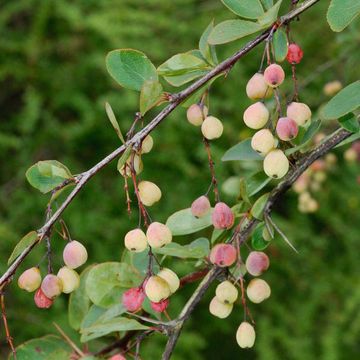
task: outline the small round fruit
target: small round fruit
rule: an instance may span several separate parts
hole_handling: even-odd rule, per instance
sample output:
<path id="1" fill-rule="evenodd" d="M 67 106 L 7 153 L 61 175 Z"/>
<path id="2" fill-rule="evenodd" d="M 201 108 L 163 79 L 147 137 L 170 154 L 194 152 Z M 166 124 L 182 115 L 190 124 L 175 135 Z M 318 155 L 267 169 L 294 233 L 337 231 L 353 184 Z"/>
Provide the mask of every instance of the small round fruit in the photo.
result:
<path id="1" fill-rule="evenodd" d="M 233 304 L 227 304 L 222 302 L 215 296 L 211 301 L 209 305 L 209 310 L 211 314 L 221 319 L 223 319 L 229 316 L 233 308 Z"/>
<path id="2" fill-rule="evenodd" d="M 270 287 L 266 281 L 261 279 L 256 278 L 250 281 L 246 291 L 248 297 L 251 302 L 256 303 L 260 303 L 270 297 L 271 293 L 271 291 Z"/>
<path id="3" fill-rule="evenodd" d="M 53 303 L 53 300 L 47 297 L 46 296 L 41 289 L 40 287 L 35 293 L 34 298 L 35 305 L 39 308 L 43 308 L 47 309 L 51 307 Z"/>
<path id="4" fill-rule="evenodd" d="M 276 131 L 279 138 L 284 141 L 289 141 L 293 139 L 297 136 L 298 132 L 298 126 L 296 122 L 292 119 L 288 117 L 282 117 L 278 119 L 278 120 L 276 128 Z"/>
<path id="5" fill-rule="evenodd" d="M 232 265 L 236 260 L 237 256 L 237 252 L 234 246 L 230 244 L 216 244 L 211 250 L 209 258 L 210 258 L 211 263 L 212 263 L 220 267 L 227 267 Z"/>
<path id="6" fill-rule="evenodd" d="M 145 293 L 149 300 L 156 303 L 168 298 L 171 294 L 171 291 L 168 283 L 164 279 L 160 277 L 155 275 L 150 277 L 149 278 L 146 283 L 145 288 Z"/>
<path id="7" fill-rule="evenodd" d="M 290 64 L 299 64 L 301 60 L 303 57 L 303 52 L 301 48 L 298 44 L 294 43 L 293 43 L 288 46 L 288 50 L 286 58 L 287 60 Z"/>
<path id="8" fill-rule="evenodd" d="M 201 130 L 204 137 L 209 140 L 217 139 L 217 138 L 221 137 L 221 136 L 223 132 L 223 126 L 222 122 L 218 119 L 212 116 L 207 116 L 203 122 L 201 126 Z"/>
<path id="9" fill-rule="evenodd" d="M 266 156 L 263 164 L 266 175 L 270 177 L 279 179 L 286 175 L 289 169 L 289 162 L 282 150 L 280 150 L 276 149 L 269 152 Z"/>
<path id="10" fill-rule="evenodd" d="M 136 252 L 140 252 L 144 251 L 147 247 L 148 243 L 147 242 L 147 238 L 144 232 L 140 229 L 133 229 L 126 234 L 124 240 L 125 246 L 129 251 Z"/>
<path id="11" fill-rule="evenodd" d="M 249 98 L 253 100 L 256 100 L 271 97 L 273 92 L 272 88 L 268 86 L 264 79 L 264 75 L 261 73 L 256 73 L 251 77 L 246 86 L 246 93 Z"/>
<path id="12" fill-rule="evenodd" d="M 343 87 L 341 82 L 337 80 L 333 81 L 332 81 L 325 84 L 323 90 L 324 94 L 328 96 L 333 96 L 343 88 L 341 87 Z"/>
<path id="13" fill-rule="evenodd" d="M 264 156 L 275 147 L 275 139 L 270 130 L 266 129 L 261 129 L 254 134 L 251 140 L 251 147 L 257 152 L 263 156 Z"/>
<path id="14" fill-rule="evenodd" d="M 160 188 L 155 184 L 149 181 L 141 181 L 138 185 L 138 189 L 141 202 L 146 206 L 151 206 L 160 200 L 162 195 Z"/>
<path id="15" fill-rule="evenodd" d="M 259 276 L 269 268 L 270 262 L 268 257 L 264 252 L 258 251 L 251 251 L 246 260 L 246 268 L 249 274 L 253 276 Z"/>
<path id="16" fill-rule="evenodd" d="M 141 154 L 144 154 L 148 153 L 152 150 L 153 146 L 153 139 L 151 135 L 147 135 L 144 139 L 141 144 Z"/>
<path id="17" fill-rule="evenodd" d="M 122 176 L 126 177 L 130 177 L 131 175 L 131 161 L 132 157 L 130 155 L 130 157 L 123 166 L 119 170 Z M 135 173 L 136 174 L 138 174 L 142 172 L 143 168 L 143 164 L 140 156 L 136 154 L 135 155 L 133 161 L 133 165 Z"/>
<path id="18" fill-rule="evenodd" d="M 204 117 L 203 111 L 199 105 L 197 104 L 192 104 L 187 110 L 187 119 L 189 122 L 190 123 L 195 126 L 199 126 L 203 123 Z"/>
<path id="19" fill-rule="evenodd" d="M 227 280 L 219 284 L 216 289 L 216 296 L 218 300 L 226 304 L 232 304 L 237 300 L 238 296 L 238 292 L 237 288 L 229 281 Z"/>
<path id="20" fill-rule="evenodd" d="M 65 266 L 58 271 L 57 277 L 61 279 L 62 283 L 62 292 L 68 294 L 72 292 L 78 288 L 80 284 L 80 278 L 77 272 Z"/>
<path id="21" fill-rule="evenodd" d="M 294 191 L 299 194 L 307 190 L 307 189 L 309 185 L 310 177 L 309 179 L 308 173 L 304 172 L 303 174 L 299 176 L 299 177 L 295 182 L 293 186 Z"/>
<path id="22" fill-rule="evenodd" d="M 352 163 L 356 161 L 357 159 L 357 151 L 352 148 L 348 148 L 344 153 L 344 158 L 348 163 Z"/>
<path id="23" fill-rule="evenodd" d="M 246 322 L 242 322 L 239 327 L 236 334 L 236 338 L 238 345 L 242 348 L 250 348 L 254 346 L 256 336 L 254 328 L 250 323 Z"/>
<path id="24" fill-rule="evenodd" d="M 63 258 L 65 265 L 72 269 L 75 269 L 79 267 L 84 264 L 87 260 L 88 256 L 87 251 L 84 245 L 83 245 L 79 242 L 75 240 L 71 240 L 65 247 L 63 253 Z"/>
<path id="25" fill-rule="evenodd" d="M 220 202 L 215 205 L 214 210 L 212 214 L 212 222 L 213 226 L 217 229 L 229 229 L 233 226 L 235 218 L 233 213 L 230 207 L 224 203 Z"/>
<path id="26" fill-rule="evenodd" d="M 175 272 L 167 268 L 164 268 L 160 270 L 160 272 L 156 275 L 159 277 L 160 277 L 167 282 L 170 288 L 171 293 L 172 293 L 176 292 L 180 285 L 180 281 L 178 277 Z"/>
<path id="27" fill-rule="evenodd" d="M 169 228 L 165 225 L 161 223 L 157 222 L 152 222 L 149 226 L 146 233 L 147 240 L 149 245 L 154 248 L 159 248 L 171 242 L 172 240 L 172 234 Z"/>
<path id="28" fill-rule="evenodd" d="M 55 298 L 56 296 L 60 295 L 63 289 L 63 284 L 61 279 L 57 276 L 53 274 L 49 274 L 44 277 L 44 278 L 41 284 L 41 289 L 45 296 L 51 299 Z"/>
<path id="29" fill-rule="evenodd" d="M 145 296 L 143 289 L 141 287 L 137 287 L 135 288 L 131 288 L 124 292 L 122 298 L 122 303 L 126 310 L 130 312 L 135 312 L 141 309 Z"/>
<path id="30" fill-rule="evenodd" d="M 211 205 L 209 200 L 207 196 L 203 195 L 204 196 L 201 196 L 195 200 L 194 201 L 191 206 L 191 211 L 192 215 L 198 218 L 200 218 L 208 214 L 211 209 Z"/>
<path id="31" fill-rule="evenodd" d="M 249 128 L 254 129 L 259 129 L 265 126 L 269 119 L 270 114 L 268 109 L 266 107 L 262 102 L 256 102 L 248 107 L 245 111 L 243 115 L 243 118 L 244 122 Z"/>
<path id="32" fill-rule="evenodd" d="M 288 105 L 287 110 L 287 117 L 292 119 L 300 126 L 302 126 L 310 120 L 312 114 L 310 109 L 309 106 L 304 103 L 296 102 L 292 102 Z"/>
<path id="33" fill-rule="evenodd" d="M 284 71 L 280 65 L 276 64 L 271 64 L 265 69 L 264 74 L 264 79 L 267 84 L 272 87 L 275 88 L 282 84 L 285 78 L 285 74 Z"/>
<path id="34" fill-rule="evenodd" d="M 108 359 L 111 360 L 126 360 L 126 358 L 121 354 L 116 354 L 112 356 Z"/>
<path id="35" fill-rule="evenodd" d="M 41 284 L 41 279 L 42 281 L 41 274 L 39 268 L 35 267 L 33 267 L 24 271 L 20 276 L 18 280 L 18 285 L 20 288 L 25 290 L 29 292 L 32 292 L 39 288 Z"/>
<path id="36" fill-rule="evenodd" d="M 169 299 L 165 299 L 161 301 L 156 303 L 157 302 L 150 302 L 150 305 L 152 309 L 156 312 L 162 313 L 163 312 L 166 310 L 169 304 Z"/>

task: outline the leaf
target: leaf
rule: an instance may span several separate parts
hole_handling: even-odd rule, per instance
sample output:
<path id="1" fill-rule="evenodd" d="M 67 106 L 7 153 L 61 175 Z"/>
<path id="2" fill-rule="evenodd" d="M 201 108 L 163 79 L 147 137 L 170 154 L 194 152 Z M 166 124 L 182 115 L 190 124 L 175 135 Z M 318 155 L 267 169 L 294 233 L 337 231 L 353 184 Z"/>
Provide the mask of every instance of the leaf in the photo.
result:
<path id="1" fill-rule="evenodd" d="M 140 98 L 140 111 L 143 116 L 145 113 L 156 105 L 160 99 L 162 95 L 163 89 L 161 84 L 156 80 L 157 81 L 151 80 L 147 80 L 149 81 L 145 81 L 141 89 Z"/>
<path id="2" fill-rule="evenodd" d="M 210 34 L 214 27 L 214 21 L 213 19 L 203 33 L 199 41 L 199 49 L 203 57 L 212 65 L 214 65 L 218 63 L 215 46 L 209 45 L 208 40 L 208 38 Z"/>
<path id="3" fill-rule="evenodd" d="M 109 52 L 106 58 L 106 66 L 109 73 L 117 83 L 126 88 L 134 90 L 140 91 L 145 81 L 150 80 L 158 81 L 158 76 L 155 67 L 145 54 L 139 51 L 132 49 L 117 49 Z"/>
<path id="4" fill-rule="evenodd" d="M 348 115 L 343 116 L 339 119 L 338 120 L 341 126 L 342 127 L 350 132 L 357 133 L 360 129 L 359 121 L 353 113 L 346 114 Z"/>
<path id="5" fill-rule="evenodd" d="M 22 238 L 17 244 L 11 254 L 8 260 L 8 265 L 9 265 L 27 248 L 31 246 L 37 242 L 39 238 L 39 237 L 36 231 L 31 231 Z"/>
<path id="6" fill-rule="evenodd" d="M 211 212 L 203 217 L 201 218 L 197 218 L 192 215 L 190 207 L 173 213 L 167 220 L 166 224 L 170 229 L 173 236 L 185 235 L 197 232 L 208 227 L 212 225 Z"/>
<path id="7" fill-rule="evenodd" d="M 273 0 L 261 0 L 261 2 L 265 9 L 266 10 L 270 9 L 273 5 Z"/>
<path id="8" fill-rule="evenodd" d="M 154 252 L 158 254 L 166 255 L 181 258 L 190 258 L 199 259 L 208 256 L 210 249 L 209 240 L 205 238 L 199 238 L 187 245 L 181 245 L 177 243 L 172 242 L 161 248 L 154 249 Z"/>
<path id="9" fill-rule="evenodd" d="M 125 142 L 124 138 L 122 134 L 121 130 L 114 113 L 111 106 L 107 101 L 105 104 L 105 109 L 108 117 L 114 129 L 122 143 L 124 144 Z"/>
<path id="10" fill-rule="evenodd" d="M 288 50 L 288 43 L 286 33 L 284 29 L 280 28 L 275 33 L 273 37 L 273 46 L 274 48 L 275 58 L 277 62 L 281 62 L 285 60 Z"/>
<path id="11" fill-rule="evenodd" d="M 119 159 L 117 165 L 117 169 L 121 174 L 121 170 L 124 165 L 128 159 L 131 153 L 132 148 L 130 146 L 126 148 L 126 149 L 122 155 Z"/>
<path id="12" fill-rule="evenodd" d="M 339 32 L 345 29 L 360 13 L 360 2 L 355 0 L 332 0 L 328 9 L 327 14 L 327 20 L 329 24 L 331 29 L 335 32 Z"/>
<path id="13" fill-rule="evenodd" d="M 251 209 L 251 215 L 256 218 L 258 219 L 262 219 L 265 206 L 269 197 L 270 193 L 265 193 L 267 194 L 264 194 L 256 200 L 254 204 Z"/>
<path id="14" fill-rule="evenodd" d="M 356 133 L 352 135 L 346 139 L 344 140 L 334 147 L 335 148 L 337 148 L 348 144 L 360 138 L 360 132 L 358 133 Z"/>
<path id="15" fill-rule="evenodd" d="M 244 178 L 240 178 L 240 182 L 239 186 L 240 190 L 240 196 L 239 196 L 241 200 L 245 201 L 246 203 L 250 204 L 250 201 L 248 195 L 246 179 Z"/>
<path id="16" fill-rule="evenodd" d="M 326 120 L 337 119 L 357 109 L 360 105 L 360 79 L 344 88 L 331 99 L 323 108 L 321 112 L 321 117 Z"/>
<path id="17" fill-rule="evenodd" d="M 265 249 L 270 243 L 270 241 L 266 241 L 263 237 L 263 232 L 265 225 L 264 223 L 260 223 L 262 224 L 258 225 L 254 231 L 254 232 L 251 239 L 251 243 L 254 250 L 261 251 Z"/>
<path id="18" fill-rule="evenodd" d="M 227 20 L 220 23 L 214 27 L 209 36 L 208 42 L 212 45 L 223 44 L 237 40 L 246 36 L 260 31 L 263 27 L 257 23 L 251 21 L 241 20 Z"/>
<path id="19" fill-rule="evenodd" d="M 253 196 L 264 188 L 271 180 L 271 178 L 267 177 L 263 171 L 260 172 L 254 175 L 247 180 L 247 186 L 249 197 Z"/>
<path id="20" fill-rule="evenodd" d="M 251 138 L 248 138 L 239 143 L 228 150 L 226 152 L 223 156 L 221 160 L 224 161 L 239 161 L 237 160 L 246 161 L 259 160 L 263 160 L 263 156 L 262 158 L 256 151 L 252 149 L 251 144 Z"/>
<path id="21" fill-rule="evenodd" d="M 258 19 L 258 22 L 263 28 L 271 25 L 276 21 L 281 4 L 283 0 L 280 0 L 268 10 Z"/>
<path id="22" fill-rule="evenodd" d="M 88 311 L 82 321 L 80 328 L 87 328 L 91 326 L 96 323 L 101 316 L 106 312 L 106 309 L 105 309 L 94 304 L 92 304 L 88 310 Z"/>
<path id="23" fill-rule="evenodd" d="M 224 4 L 227 7 L 234 13 L 239 16 L 246 18 L 252 19 L 256 19 L 265 13 L 262 6 L 259 0 L 221 0 Z"/>
<path id="24" fill-rule="evenodd" d="M 46 193 L 54 189 L 68 179 L 71 179 L 73 176 L 67 167 L 55 160 L 47 160 L 45 161 L 40 161 L 35 164 L 29 168 L 26 172 L 26 177 L 29 183 L 34 187 L 39 190 L 43 193 Z"/>

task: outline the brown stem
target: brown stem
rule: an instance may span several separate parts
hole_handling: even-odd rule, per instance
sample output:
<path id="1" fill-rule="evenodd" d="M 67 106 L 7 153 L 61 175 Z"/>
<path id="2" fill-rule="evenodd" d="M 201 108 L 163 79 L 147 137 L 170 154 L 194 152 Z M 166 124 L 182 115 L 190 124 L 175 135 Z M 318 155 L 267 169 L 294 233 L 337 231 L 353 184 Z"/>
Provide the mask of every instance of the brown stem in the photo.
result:
<path id="1" fill-rule="evenodd" d="M 216 203 L 220 201 L 220 199 L 218 187 L 218 183 L 216 178 L 214 164 L 211 154 L 210 144 L 208 140 L 204 137 L 203 140 L 205 147 L 208 159 L 208 162 L 211 175 L 211 182 L 213 186 L 213 190 L 215 195 L 215 201 Z"/>
<path id="2" fill-rule="evenodd" d="M 181 287 L 189 283 L 191 283 L 201 279 L 209 272 L 209 268 L 205 268 L 205 269 L 194 272 L 189 274 L 185 276 L 180 279 L 180 287 Z"/>
<path id="3" fill-rule="evenodd" d="M 1 307 L 2 317 L 4 325 L 6 336 L 7 341 L 11 349 L 13 356 L 14 360 L 16 360 L 17 359 L 16 350 L 15 348 L 12 340 L 13 340 L 10 333 L 7 320 L 5 304 L 5 298 L 3 293 L 2 292 L 0 296 L 1 302 Z"/>
<path id="4" fill-rule="evenodd" d="M 294 64 L 291 65 L 292 73 L 292 78 L 294 86 L 294 92 L 293 101 L 298 101 L 298 86 L 296 74 L 296 65 Z"/>

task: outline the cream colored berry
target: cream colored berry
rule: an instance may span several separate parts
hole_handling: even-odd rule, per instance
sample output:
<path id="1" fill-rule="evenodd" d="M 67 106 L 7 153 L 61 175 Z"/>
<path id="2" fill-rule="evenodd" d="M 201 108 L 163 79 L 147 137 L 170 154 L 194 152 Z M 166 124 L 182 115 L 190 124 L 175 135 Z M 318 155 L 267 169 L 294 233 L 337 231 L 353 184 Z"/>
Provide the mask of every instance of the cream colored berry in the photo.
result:
<path id="1" fill-rule="evenodd" d="M 138 185 L 138 189 L 140 198 L 142 203 L 146 206 L 151 206 L 160 200 L 162 195 L 160 188 L 154 183 L 149 181 L 141 181 Z"/>
<path id="2" fill-rule="evenodd" d="M 149 226 L 146 233 L 147 240 L 149 245 L 154 248 L 159 248 L 171 242 L 172 240 L 172 234 L 170 229 L 165 225 L 161 223 L 157 222 L 152 222 Z"/>
<path id="3" fill-rule="evenodd" d="M 226 280 L 219 284 L 216 289 L 216 295 L 217 299 L 226 304 L 232 304 L 237 300 L 238 296 L 238 291 L 237 289 L 230 281 Z"/>
<path id="4" fill-rule="evenodd" d="M 270 130 L 266 129 L 261 129 L 254 134 L 251 140 L 251 146 L 255 151 L 264 156 L 275 147 L 275 139 Z"/>
<path id="5" fill-rule="evenodd" d="M 267 176 L 278 179 L 284 177 L 287 173 L 289 169 L 289 162 L 282 150 L 277 149 L 269 152 L 266 156 L 263 164 L 264 170 Z"/>
<path id="6" fill-rule="evenodd" d="M 273 92 L 272 88 L 268 86 L 264 79 L 264 75 L 260 73 L 256 73 L 251 77 L 246 86 L 246 93 L 249 98 L 253 100 L 258 100 L 271 97 Z"/>
<path id="7" fill-rule="evenodd" d="M 62 281 L 60 278 L 53 274 L 49 274 L 44 277 L 44 278 L 41 284 L 41 289 L 45 296 L 49 298 L 50 299 L 52 299 L 61 294 L 63 287 Z"/>
<path id="8" fill-rule="evenodd" d="M 168 284 L 170 288 L 171 293 L 172 293 L 176 292 L 180 285 L 180 281 L 178 277 L 175 272 L 170 269 L 166 268 L 164 268 L 160 270 L 160 272 L 156 275 L 158 276 L 165 280 Z"/>
<path id="9" fill-rule="evenodd" d="M 171 293 L 169 285 L 164 279 L 158 276 L 151 276 L 147 281 L 145 287 L 145 293 L 147 297 L 148 297 L 150 301 L 157 303 L 169 297 Z"/>
<path id="10" fill-rule="evenodd" d="M 201 105 L 196 104 L 192 104 L 187 110 L 187 119 L 189 122 L 191 124 L 195 126 L 199 126 L 203 123 L 204 119 L 204 115 L 203 111 L 200 106 Z"/>
<path id="11" fill-rule="evenodd" d="M 84 245 L 83 245 L 79 242 L 75 240 L 71 240 L 65 247 L 63 253 L 63 258 L 65 265 L 72 269 L 75 269 L 79 267 L 84 264 L 87 260 L 88 256 L 87 251 Z"/>
<path id="12" fill-rule="evenodd" d="M 243 118 L 244 122 L 249 128 L 254 129 L 259 129 L 265 126 L 269 119 L 270 114 L 268 109 L 266 107 L 262 102 L 256 102 L 248 107 L 245 111 L 243 115 Z"/>
<path id="13" fill-rule="evenodd" d="M 223 319 L 229 316 L 233 308 L 233 304 L 229 304 L 221 302 L 216 296 L 211 300 L 209 307 L 209 310 L 211 314 L 219 318 Z"/>
<path id="14" fill-rule="evenodd" d="M 61 279 L 62 283 L 62 292 L 68 294 L 72 292 L 78 288 L 80 284 L 80 278 L 77 272 L 65 266 L 58 271 L 57 277 Z"/>
<path id="15" fill-rule="evenodd" d="M 271 293 L 271 291 L 270 287 L 266 281 L 262 279 L 257 278 L 251 280 L 246 290 L 247 296 L 251 302 L 256 303 L 260 303 L 270 297 Z"/>
<path id="16" fill-rule="evenodd" d="M 152 150 L 153 146 L 153 139 L 151 135 L 147 135 L 142 142 L 141 147 L 141 154 L 145 154 L 150 152 Z"/>
<path id="17" fill-rule="evenodd" d="M 201 126 L 201 130 L 204 137 L 209 140 L 217 139 L 217 138 L 221 137 L 221 136 L 223 132 L 223 125 L 221 121 L 215 117 L 211 116 L 207 116 Z"/>
<path id="18" fill-rule="evenodd" d="M 20 288 L 29 292 L 32 292 L 39 288 L 41 284 L 41 279 L 42 281 L 41 274 L 39 268 L 35 267 L 33 267 L 24 271 L 20 276 L 18 280 L 18 285 Z"/>
<path id="19" fill-rule="evenodd" d="M 250 348 L 254 346 L 256 335 L 254 328 L 250 323 L 246 322 L 242 322 L 239 327 L 236 334 L 236 338 L 238 345 L 242 348 Z"/>
<path id="20" fill-rule="evenodd" d="M 140 252 L 144 251 L 147 247 L 148 243 L 147 244 L 147 239 L 145 233 L 140 229 L 133 229 L 126 234 L 124 239 L 125 247 L 129 250 L 133 252 Z"/>
<path id="21" fill-rule="evenodd" d="M 287 117 L 292 119 L 300 126 L 302 126 L 306 124 L 311 118 L 312 113 L 309 107 L 309 106 L 304 103 L 297 102 L 293 102 L 288 105 L 287 110 Z"/>

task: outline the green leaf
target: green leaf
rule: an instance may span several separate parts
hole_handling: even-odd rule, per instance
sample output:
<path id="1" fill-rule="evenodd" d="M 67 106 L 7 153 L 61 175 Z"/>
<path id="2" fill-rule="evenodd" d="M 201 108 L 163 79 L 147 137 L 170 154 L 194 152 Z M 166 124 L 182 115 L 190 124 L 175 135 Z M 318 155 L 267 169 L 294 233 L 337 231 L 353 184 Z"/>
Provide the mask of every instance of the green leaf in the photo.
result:
<path id="1" fill-rule="evenodd" d="M 270 243 L 270 241 L 266 241 L 263 237 L 263 231 L 265 227 L 265 225 L 263 222 L 256 227 L 252 236 L 251 243 L 254 250 L 261 251 L 265 249 Z"/>
<path id="2" fill-rule="evenodd" d="M 360 106 L 360 82 L 359 80 L 344 88 L 331 99 L 323 108 L 321 112 L 321 117 L 326 120 L 338 119 L 346 114 L 355 110 Z"/>
<path id="3" fill-rule="evenodd" d="M 342 127 L 350 132 L 357 133 L 360 129 L 359 121 L 353 113 L 346 114 L 348 115 L 343 116 L 339 119 L 338 120 L 341 126 Z"/>
<path id="4" fill-rule="evenodd" d="M 249 178 L 247 180 L 247 187 L 248 193 L 250 197 L 253 196 L 263 189 L 272 179 L 266 176 L 266 174 L 262 171 L 258 173 L 257 173 Z"/>
<path id="5" fill-rule="evenodd" d="M 208 42 L 213 45 L 223 44 L 237 40 L 251 34 L 255 33 L 259 31 L 264 27 L 254 22 L 243 20 L 227 20 L 220 23 L 214 27 L 209 36 Z"/>
<path id="6" fill-rule="evenodd" d="M 245 201 L 246 203 L 250 204 L 250 199 L 249 201 L 247 186 L 246 179 L 244 178 L 240 178 L 240 182 L 239 186 L 240 190 L 240 196 L 239 196 L 241 200 Z"/>
<path id="7" fill-rule="evenodd" d="M 262 6 L 259 0 L 221 0 L 224 4 L 227 7 L 234 13 L 239 16 L 250 19 L 256 19 L 264 14 L 264 11 Z"/>
<path id="8" fill-rule="evenodd" d="M 356 133 L 352 135 L 334 147 L 335 148 L 337 148 L 348 144 L 351 143 L 356 140 L 360 138 L 360 132 L 358 133 Z"/>
<path id="9" fill-rule="evenodd" d="M 335 32 L 339 32 L 345 29 L 360 13 L 360 2 L 357 0 L 332 0 L 328 9 L 327 14 L 327 20 L 329 24 L 331 29 Z"/>
<path id="10" fill-rule="evenodd" d="M 273 0 L 261 0 L 261 2 L 262 4 L 265 9 L 266 10 L 270 9 L 273 5 Z"/>
<path id="11" fill-rule="evenodd" d="M 150 81 L 145 81 L 141 89 L 140 98 L 140 111 L 143 116 L 145 113 L 156 105 L 160 99 L 162 95 L 163 89 L 161 83 L 156 80 L 148 80 Z"/>
<path id="12" fill-rule="evenodd" d="M 197 232 L 208 227 L 212 225 L 211 212 L 201 218 L 197 218 L 192 215 L 190 207 L 173 213 L 167 220 L 166 224 L 170 229 L 173 235 L 174 236 L 185 235 Z"/>
<path id="13" fill-rule="evenodd" d="M 11 254 L 8 260 L 8 265 L 9 265 L 27 248 L 31 246 L 37 242 L 39 238 L 37 232 L 35 231 L 31 231 L 22 238 L 17 244 Z"/>
<path id="14" fill-rule="evenodd" d="M 199 259 L 208 256 L 210 249 L 209 240 L 205 238 L 199 238 L 187 245 L 181 245 L 177 243 L 172 242 L 161 248 L 154 249 L 154 252 L 158 254 L 166 255 L 181 258 L 190 258 Z"/>
<path id="15" fill-rule="evenodd" d="M 199 43 L 199 49 L 203 57 L 212 65 L 216 65 L 218 63 L 215 46 L 209 45 L 208 40 L 208 38 L 210 34 L 214 27 L 214 20 L 212 20 L 201 36 Z"/>
<path id="16" fill-rule="evenodd" d="M 242 161 L 263 160 L 263 156 L 262 158 L 256 151 L 252 149 L 251 144 L 251 138 L 248 138 L 239 143 L 228 150 L 226 152 L 223 156 L 221 160 L 224 161 L 237 161 L 241 160 Z"/>
<path id="17" fill-rule="evenodd" d="M 128 146 L 122 155 L 119 159 L 117 165 L 117 169 L 120 173 L 122 168 L 128 159 L 131 153 L 132 148 Z"/>
<path id="18" fill-rule="evenodd" d="M 271 25 L 276 21 L 281 4 L 283 0 L 280 0 L 274 5 L 258 19 L 258 22 L 263 28 Z"/>
<path id="19" fill-rule="evenodd" d="M 26 177 L 29 183 L 34 187 L 39 190 L 43 193 L 47 193 L 63 183 L 67 179 L 71 179 L 73 176 L 67 167 L 55 160 L 48 160 L 46 161 L 40 161 L 35 164 L 28 169 L 26 173 Z"/>
<path id="20" fill-rule="evenodd" d="M 140 91 L 145 81 L 150 80 L 158 81 L 158 76 L 155 67 L 145 54 L 139 51 L 132 49 L 120 49 L 109 52 L 106 58 L 106 66 L 108 71 L 117 83 L 126 88 L 134 90 Z"/>
<path id="21" fill-rule="evenodd" d="M 107 101 L 105 104 L 105 107 L 106 113 L 113 127 L 119 138 L 122 142 L 124 145 L 125 141 L 124 138 L 122 134 L 121 130 L 111 106 Z"/>
<path id="22" fill-rule="evenodd" d="M 280 28 L 275 33 L 273 37 L 273 46 L 274 48 L 275 58 L 277 62 L 281 62 L 285 60 L 288 50 L 288 43 L 286 33 L 284 29 Z"/>
<path id="23" fill-rule="evenodd" d="M 89 327 L 96 323 L 101 316 L 106 312 L 106 309 L 105 309 L 94 304 L 92 304 L 88 310 L 88 311 L 83 319 L 82 323 L 81 324 L 80 329 Z"/>
<path id="24" fill-rule="evenodd" d="M 265 193 L 267 194 L 264 194 L 256 200 L 253 206 L 252 205 L 251 214 L 252 216 L 258 219 L 262 219 L 263 215 L 264 208 L 269 197 L 270 193 Z"/>

